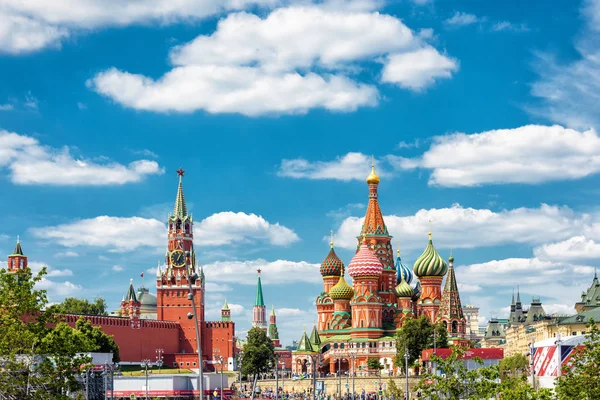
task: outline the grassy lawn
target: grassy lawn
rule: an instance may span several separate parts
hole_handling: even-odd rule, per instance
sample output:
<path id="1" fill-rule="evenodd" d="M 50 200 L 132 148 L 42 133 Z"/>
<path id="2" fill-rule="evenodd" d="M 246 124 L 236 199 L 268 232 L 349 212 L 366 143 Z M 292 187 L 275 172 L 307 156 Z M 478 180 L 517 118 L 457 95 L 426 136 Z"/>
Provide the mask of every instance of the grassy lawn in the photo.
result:
<path id="1" fill-rule="evenodd" d="M 158 367 L 154 367 L 148 370 L 149 374 L 155 375 L 159 374 L 183 374 L 192 373 L 192 371 L 188 369 L 183 368 L 163 367 L 159 371 Z M 145 369 L 140 366 L 132 365 L 122 365 L 121 370 L 124 376 L 145 376 Z"/>

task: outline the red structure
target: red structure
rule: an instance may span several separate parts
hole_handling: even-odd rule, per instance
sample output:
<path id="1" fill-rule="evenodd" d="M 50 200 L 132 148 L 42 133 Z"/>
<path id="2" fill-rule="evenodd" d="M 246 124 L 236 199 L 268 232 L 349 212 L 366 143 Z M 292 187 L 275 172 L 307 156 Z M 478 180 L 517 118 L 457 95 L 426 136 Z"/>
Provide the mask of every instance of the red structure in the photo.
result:
<path id="1" fill-rule="evenodd" d="M 217 355 L 221 356 L 231 370 L 234 366 L 235 324 L 230 319 L 229 309 L 223 309 L 222 320 L 217 322 L 206 322 L 204 318 L 205 312 L 205 277 L 202 270 L 198 271 L 193 243 L 193 218 L 188 214 L 184 195 L 182 181 L 185 171 L 179 169 L 179 184 L 173 214 L 168 219 L 168 238 L 164 269 L 158 268 L 156 277 L 157 299 L 157 320 L 140 319 L 140 304 L 131 281 L 120 307 L 121 317 L 95 316 L 82 316 L 94 325 L 101 327 L 104 332 L 113 336 L 119 348 L 122 362 L 139 362 L 143 359 L 155 359 L 157 349 L 163 349 L 163 361 L 168 365 L 175 365 L 186 368 L 198 368 L 197 361 L 196 323 L 200 329 L 204 361 L 211 360 Z M 8 258 L 8 271 L 15 272 L 27 267 L 27 258 L 23 253 L 19 239 L 15 248 Z M 188 280 L 191 280 L 199 321 L 187 317 L 192 312 Z M 73 326 L 82 315 L 65 315 L 66 322 Z"/>
<path id="2" fill-rule="evenodd" d="M 483 360 L 499 360 L 504 358 L 504 349 L 496 348 L 470 348 L 465 350 L 465 354 L 459 359 L 466 360 L 475 358 L 479 358 Z M 452 353 L 452 349 L 446 348 L 441 348 L 439 349 L 431 349 L 423 350 L 421 358 L 423 362 L 429 361 L 434 354 L 438 357 L 445 359 L 449 357 Z"/>

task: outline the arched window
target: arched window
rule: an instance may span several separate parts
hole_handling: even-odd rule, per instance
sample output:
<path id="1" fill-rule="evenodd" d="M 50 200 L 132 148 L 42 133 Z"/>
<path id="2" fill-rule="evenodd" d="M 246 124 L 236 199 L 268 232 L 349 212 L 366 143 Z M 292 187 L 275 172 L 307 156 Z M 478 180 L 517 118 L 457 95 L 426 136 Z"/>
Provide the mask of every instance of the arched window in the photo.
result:
<path id="1" fill-rule="evenodd" d="M 452 320 L 452 331 L 453 333 L 457 333 L 458 331 L 458 323 L 455 319 L 453 322 Z"/>

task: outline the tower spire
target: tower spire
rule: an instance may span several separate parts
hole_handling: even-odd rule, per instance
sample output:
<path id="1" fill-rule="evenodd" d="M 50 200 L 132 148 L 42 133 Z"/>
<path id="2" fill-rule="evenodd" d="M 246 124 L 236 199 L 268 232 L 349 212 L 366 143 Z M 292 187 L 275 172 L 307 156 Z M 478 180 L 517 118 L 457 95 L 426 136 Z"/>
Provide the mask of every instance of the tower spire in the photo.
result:
<path id="1" fill-rule="evenodd" d="M 19 255 L 23 256 L 24 254 L 21 247 L 20 240 L 19 236 L 17 236 L 17 239 L 15 247 L 13 253 L 13 255 Z"/>
<path id="2" fill-rule="evenodd" d="M 176 171 L 179 177 L 179 182 L 175 205 L 174 208 L 174 217 L 178 217 L 183 218 L 187 216 L 187 209 L 183 190 L 182 181 L 185 171 L 181 168 Z"/>
<path id="3" fill-rule="evenodd" d="M 267 331 L 266 308 L 264 302 L 262 288 L 260 273 L 261 273 L 261 269 L 257 269 L 258 276 L 257 281 L 257 288 L 254 307 L 253 308 L 253 317 L 252 326 L 261 328 Z"/>

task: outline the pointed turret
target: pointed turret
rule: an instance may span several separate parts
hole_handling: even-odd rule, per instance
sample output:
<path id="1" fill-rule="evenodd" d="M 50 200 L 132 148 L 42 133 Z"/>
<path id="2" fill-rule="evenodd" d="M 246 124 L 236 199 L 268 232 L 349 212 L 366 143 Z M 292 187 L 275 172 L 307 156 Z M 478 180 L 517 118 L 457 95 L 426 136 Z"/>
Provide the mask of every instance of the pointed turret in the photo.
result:
<path id="1" fill-rule="evenodd" d="M 278 331 L 276 323 L 276 316 L 274 307 L 273 305 L 270 314 L 270 321 L 268 330 L 267 334 L 270 339 L 272 340 L 275 347 L 281 347 L 281 344 L 280 344 Z"/>
<path id="2" fill-rule="evenodd" d="M 228 305 L 227 300 L 225 300 L 224 304 L 221 310 L 221 321 L 224 322 L 230 322 L 231 320 L 231 318 L 230 309 Z"/>
<path id="3" fill-rule="evenodd" d="M 509 324 L 511 324 L 515 322 L 515 311 L 516 307 L 515 300 L 514 288 L 513 291 L 511 301 L 509 318 L 508 320 Z"/>
<path id="4" fill-rule="evenodd" d="M 138 299 L 136 293 L 133 283 L 133 279 L 130 279 L 130 283 L 127 291 L 121 303 L 121 316 L 125 317 L 129 317 L 130 321 L 130 328 L 140 328 L 140 322 L 139 320 L 141 312 L 141 303 Z"/>
<path id="5" fill-rule="evenodd" d="M 466 332 L 466 320 L 464 316 L 459 293 L 453 265 L 454 258 L 451 255 L 449 259 L 449 267 L 442 295 L 440 311 L 439 316 L 440 320 L 446 323 L 447 329 L 450 337 L 463 337 Z"/>
<path id="6" fill-rule="evenodd" d="M 19 237 L 17 237 L 17 241 L 14 249 L 12 255 L 18 255 L 23 256 L 24 254 L 22 250 Z"/>
<path id="7" fill-rule="evenodd" d="M 319 349 L 321 344 L 321 340 L 315 324 L 313 327 L 310 337 L 310 341 L 312 346 L 315 351 Z"/>
<path id="8" fill-rule="evenodd" d="M 174 212 L 173 216 L 178 217 L 182 219 L 187 216 L 187 209 L 183 190 L 182 181 L 185 171 L 181 168 L 177 171 L 179 178 L 179 182 L 177 194 L 174 208 Z"/>
<path id="9" fill-rule="evenodd" d="M 130 284 L 128 288 L 128 290 L 125 296 L 125 300 L 129 302 L 130 301 L 136 302 L 137 300 L 135 289 L 133 283 L 133 279 L 130 279 Z"/>
<path id="10" fill-rule="evenodd" d="M 372 168 L 370 173 L 366 180 L 369 187 L 369 201 L 364 222 L 359 239 L 364 235 L 389 236 L 378 201 L 378 186 L 380 179 L 375 172 L 374 165 L 374 161 L 371 166 Z"/>
<path id="11" fill-rule="evenodd" d="M 304 330 L 303 334 L 299 342 L 297 347 L 296 352 L 309 353 L 313 353 L 314 351 L 309 338 L 306 332 L 306 330 Z"/>
<path id="12" fill-rule="evenodd" d="M 262 329 L 267 330 L 266 309 L 264 302 L 262 288 L 261 279 L 260 275 L 261 271 L 259 268 L 257 271 L 258 275 L 257 282 L 257 288 L 255 300 L 255 304 L 253 308 L 253 316 L 252 327 L 258 327 Z"/>

